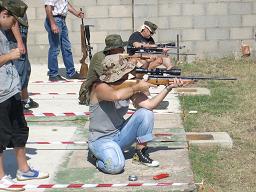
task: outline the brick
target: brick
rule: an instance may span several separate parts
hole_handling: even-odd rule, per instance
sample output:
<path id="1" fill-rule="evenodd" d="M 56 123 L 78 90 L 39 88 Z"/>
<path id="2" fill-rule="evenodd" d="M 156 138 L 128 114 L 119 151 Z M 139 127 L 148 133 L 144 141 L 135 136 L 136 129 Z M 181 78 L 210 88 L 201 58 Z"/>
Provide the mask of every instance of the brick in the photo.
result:
<path id="1" fill-rule="evenodd" d="M 159 17 L 158 20 L 157 24 L 159 28 L 164 29 L 169 29 L 170 25 L 169 24 L 169 18 L 167 17 Z"/>
<path id="2" fill-rule="evenodd" d="M 80 7 L 78 8 L 82 7 L 84 7 L 93 6 L 91 5 L 96 6 L 97 2 L 97 0 L 81 0 L 83 1 L 79 0 L 74 0 L 76 1 L 72 1 L 72 5 L 75 7 Z"/>
<path id="3" fill-rule="evenodd" d="M 46 13 L 44 8 L 40 7 L 38 8 L 36 8 L 36 19 L 38 19 L 42 20 L 43 18 L 43 21 L 46 17 Z"/>
<path id="4" fill-rule="evenodd" d="M 105 31 L 94 31 L 96 32 L 91 32 L 91 43 L 104 43 L 105 41 L 105 37 L 107 36 L 107 32 Z"/>

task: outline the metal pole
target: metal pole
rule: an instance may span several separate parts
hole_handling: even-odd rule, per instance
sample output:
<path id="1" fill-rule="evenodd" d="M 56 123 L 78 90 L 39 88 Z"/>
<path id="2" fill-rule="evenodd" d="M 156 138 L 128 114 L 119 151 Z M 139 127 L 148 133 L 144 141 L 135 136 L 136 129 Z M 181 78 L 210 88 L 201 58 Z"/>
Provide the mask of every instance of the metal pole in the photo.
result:
<path id="1" fill-rule="evenodd" d="M 179 62 L 179 57 L 180 51 L 179 48 L 180 50 L 180 45 L 179 34 L 177 34 L 177 62 Z"/>

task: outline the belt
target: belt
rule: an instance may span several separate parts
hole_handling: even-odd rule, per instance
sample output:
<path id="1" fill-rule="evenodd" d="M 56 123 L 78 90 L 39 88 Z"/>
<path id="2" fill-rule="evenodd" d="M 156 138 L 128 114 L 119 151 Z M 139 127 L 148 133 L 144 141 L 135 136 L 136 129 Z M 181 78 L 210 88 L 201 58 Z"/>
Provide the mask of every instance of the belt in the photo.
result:
<path id="1" fill-rule="evenodd" d="M 66 16 L 60 15 L 53 15 L 53 17 L 57 17 L 65 20 L 66 18 Z"/>

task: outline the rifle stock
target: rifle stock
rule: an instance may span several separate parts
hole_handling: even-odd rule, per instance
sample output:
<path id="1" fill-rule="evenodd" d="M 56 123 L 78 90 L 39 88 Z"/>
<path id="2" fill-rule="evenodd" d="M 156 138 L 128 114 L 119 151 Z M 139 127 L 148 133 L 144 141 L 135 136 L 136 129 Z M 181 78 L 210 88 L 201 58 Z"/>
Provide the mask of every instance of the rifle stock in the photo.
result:
<path id="1" fill-rule="evenodd" d="M 85 61 L 88 56 L 87 44 L 86 39 L 85 28 L 83 18 L 80 20 L 82 20 L 82 24 L 80 25 L 81 39 L 81 48 L 83 56 L 82 57 L 80 60 L 81 65 L 80 70 L 80 76 L 86 78 L 87 76 L 88 69 L 88 65 Z M 82 11 L 82 8 L 79 9 Z"/>

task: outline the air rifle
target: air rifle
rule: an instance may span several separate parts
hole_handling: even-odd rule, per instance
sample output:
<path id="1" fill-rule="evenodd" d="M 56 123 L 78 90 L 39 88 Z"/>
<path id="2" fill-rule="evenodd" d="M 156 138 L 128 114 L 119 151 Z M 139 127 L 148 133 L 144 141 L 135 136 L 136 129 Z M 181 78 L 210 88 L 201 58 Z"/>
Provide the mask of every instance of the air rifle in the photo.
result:
<path id="1" fill-rule="evenodd" d="M 198 80 L 228 80 L 230 81 L 237 80 L 237 78 L 218 77 L 205 77 L 187 76 L 171 76 L 153 75 L 148 75 L 146 79 L 147 82 L 156 85 L 168 85 L 170 81 L 174 81 L 175 78 L 183 80 L 184 84 L 188 84 Z M 121 83 L 113 84 L 113 88 L 117 90 L 123 88 L 132 86 L 138 83 L 141 79 L 130 79 L 132 80 L 127 80 Z"/>
<path id="2" fill-rule="evenodd" d="M 80 70 L 80 75 L 85 78 L 87 77 L 88 68 L 88 64 L 85 61 L 88 56 L 88 52 L 89 53 L 89 57 L 91 60 L 92 56 L 92 52 L 91 54 L 92 47 L 90 45 L 90 25 L 84 25 L 83 17 L 81 20 L 82 22 L 80 26 L 81 36 L 81 48 L 83 55 L 81 59 L 80 60 L 81 65 Z M 82 11 L 82 8 L 79 9 Z"/>

